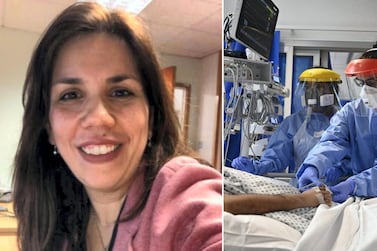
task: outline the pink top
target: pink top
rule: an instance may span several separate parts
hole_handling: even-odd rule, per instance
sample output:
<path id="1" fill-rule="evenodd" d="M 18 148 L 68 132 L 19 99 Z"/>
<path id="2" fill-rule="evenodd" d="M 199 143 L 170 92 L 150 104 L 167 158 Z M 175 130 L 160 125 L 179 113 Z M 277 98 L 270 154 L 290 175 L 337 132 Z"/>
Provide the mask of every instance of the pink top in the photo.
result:
<path id="1" fill-rule="evenodd" d="M 119 223 L 113 251 L 134 251 L 138 250 L 149 251 L 218 251 L 222 250 L 222 181 L 220 172 L 210 167 L 200 164 L 195 160 L 189 157 L 176 157 L 164 165 L 159 172 L 155 180 L 145 207 L 137 217 L 129 221 Z M 143 187 L 143 174 L 141 173 L 136 178 L 129 191 L 127 200 L 120 218 L 136 203 Z"/>

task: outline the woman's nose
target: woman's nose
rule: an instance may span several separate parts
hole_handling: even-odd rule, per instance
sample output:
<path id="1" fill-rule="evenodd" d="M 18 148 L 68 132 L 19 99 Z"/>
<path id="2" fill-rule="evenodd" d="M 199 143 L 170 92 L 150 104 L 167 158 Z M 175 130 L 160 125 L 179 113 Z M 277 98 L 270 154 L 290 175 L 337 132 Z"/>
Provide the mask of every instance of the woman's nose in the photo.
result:
<path id="1" fill-rule="evenodd" d="M 102 100 L 95 100 L 97 101 L 90 102 L 84 107 L 83 112 L 82 121 L 82 125 L 84 128 L 89 127 L 111 127 L 115 124 L 115 119 L 108 104 Z"/>

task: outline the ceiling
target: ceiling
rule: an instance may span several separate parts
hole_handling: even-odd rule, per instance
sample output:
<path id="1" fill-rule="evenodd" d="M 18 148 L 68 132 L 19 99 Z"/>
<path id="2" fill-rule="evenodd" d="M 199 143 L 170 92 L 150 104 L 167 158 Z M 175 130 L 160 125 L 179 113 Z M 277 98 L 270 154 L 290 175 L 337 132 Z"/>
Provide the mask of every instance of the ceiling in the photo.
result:
<path id="1" fill-rule="evenodd" d="M 154 0 L 139 14 L 149 26 L 152 37 L 155 44 L 160 53 L 197 58 L 201 58 L 222 50 L 222 0 Z M 66 7 L 75 2 L 74 0 L 0 0 L 0 26 L 3 27 L 38 33 L 42 33 L 52 19 Z"/>

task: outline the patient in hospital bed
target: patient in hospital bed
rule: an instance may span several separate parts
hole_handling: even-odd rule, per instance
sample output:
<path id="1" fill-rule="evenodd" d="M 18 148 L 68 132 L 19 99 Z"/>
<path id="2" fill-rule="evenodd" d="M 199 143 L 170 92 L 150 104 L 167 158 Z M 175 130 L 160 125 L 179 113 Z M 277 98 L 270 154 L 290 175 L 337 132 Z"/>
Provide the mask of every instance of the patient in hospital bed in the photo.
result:
<path id="1" fill-rule="evenodd" d="M 300 232 L 303 233 L 309 224 L 316 211 L 316 207 L 320 204 L 326 204 L 331 207 L 331 192 L 325 186 L 321 187 L 316 187 L 307 191 L 302 193 L 295 187 L 286 182 L 266 177 L 255 175 L 242 171 L 224 166 L 224 211 L 234 214 L 254 214 L 263 215 L 279 221 L 288 225 Z"/>
<path id="2" fill-rule="evenodd" d="M 351 251 L 365 251 L 376 250 L 377 242 L 377 237 L 375 233 L 375 227 L 377 223 L 377 198 L 367 199 L 356 197 L 350 197 L 343 203 L 330 202 L 331 196 L 328 191 L 323 188 L 319 188 L 325 203 L 318 206 L 319 202 L 314 199 L 318 193 L 313 190 L 307 193 L 302 193 L 287 182 L 262 176 L 255 175 L 228 167 L 224 167 L 224 223 L 223 227 L 224 235 L 224 251 L 252 251 L 256 250 L 293 251 L 321 250 L 332 251 L 346 250 Z M 281 195 L 294 198 L 306 197 L 304 202 L 294 202 L 289 205 L 272 206 L 273 198 Z M 244 209 L 236 207 L 232 207 L 232 203 L 246 203 L 253 195 L 257 206 Z M 262 207 L 262 203 L 268 201 L 269 207 Z"/>
<path id="3" fill-rule="evenodd" d="M 264 194 L 224 194 L 224 210 L 233 214 L 262 214 L 277 211 L 285 211 L 299 208 L 314 207 L 320 204 L 326 204 L 331 206 L 331 192 L 327 190 L 325 186 L 315 187 L 302 193 L 296 194 L 278 194 L 274 195 Z"/>

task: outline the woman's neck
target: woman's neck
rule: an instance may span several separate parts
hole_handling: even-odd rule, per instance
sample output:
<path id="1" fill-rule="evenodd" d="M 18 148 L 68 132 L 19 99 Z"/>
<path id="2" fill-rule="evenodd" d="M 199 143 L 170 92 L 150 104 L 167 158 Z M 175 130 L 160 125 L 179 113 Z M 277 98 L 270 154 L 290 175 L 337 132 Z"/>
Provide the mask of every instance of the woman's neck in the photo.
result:
<path id="1" fill-rule="evenodd" d="M 87 232 L 87 246 L 88 250 L 97 251 L 105 251 L 109 250 L 110 244 L 116 224 L 116 222 L 105 224 L 107 225 L 102 225 L 99 221 L 99 219 L 94 211 L 94 210 L 91 211 Z"/>
<path id="2" fill-rule="evenodd" d="M 93 211 L 98 219 L 98 223 L 102 226 L 107 226 L 107 225 L 115 223 L 126 196 L 126 194 L 120 195 L 109 194 L 103 193 L 92 193 L 88 195 L 91 203 Z"/>
<path id="3" fill-rule="evenodd" d="M 117 220 L 124 202 L 125 202 L 126 194 L 123 194 L 123 196 L 119 196 L 119 194 L 109 193 L 96 192 L 90 191 L 92 192 L 88 192 L 89 198 L 91 202 L 92 207 L 89 219 L 89 222 L 87 232 L 87 244 L 90 249 L 88 250 L 96 250 L 101 251 L 108 250 Z"/>

